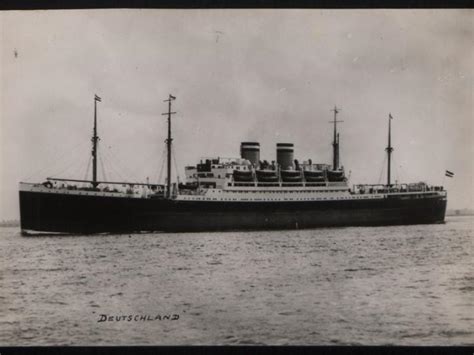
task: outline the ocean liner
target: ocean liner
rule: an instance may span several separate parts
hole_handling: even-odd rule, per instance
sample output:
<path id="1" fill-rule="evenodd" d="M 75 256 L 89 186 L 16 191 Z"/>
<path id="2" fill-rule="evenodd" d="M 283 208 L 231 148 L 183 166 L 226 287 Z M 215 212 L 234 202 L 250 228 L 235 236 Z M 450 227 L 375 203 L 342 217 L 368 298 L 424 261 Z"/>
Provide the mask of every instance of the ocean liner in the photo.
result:
<path id="1" fill-rule="evenodd" d="M 172 136 L 171 131 L 172 103 L 176 98 L 170 94 L 166 101 L 168 105 L 167 119 L 168 123 L 167 152 L 167 178 L 165 184 L 101 181 L 97 180 L 97 157 L 98 147 L 97 120 L 97 103 L 102 100 L 96 95 L 94 101 L 94 124 L 92 142 L 92 180 L 83 180 L 48 178 L 42 183 L 20 183 L 19 196 L 22 234 L 27 235 L 42 233 L 62 233 L 83 234 L 104 233 L 163 232 L 184 232 L 238 230 L 296 229 L 341 226 L 372 226 L 440 223 L 444 222 L 448 193 L 440 186 L 432 186 L 425 183 L 392 183 L 391 178 L 391 114 L 388 119 L 387 172 L 386 184 L 362 184 L 350 186 L 343 167 L 339 164 L 339 135 L 337 131 L 337 119 L 338 109 L 334 107 L 334 127 L 332 164 L 314 163 L 310 160 L 300 162 L 294 158 L 294 143 L 276 143 L 276 161 L 260 160 L 260 144 L 256 142 L 241 142 L 239 158 L 225 158 L 217 157 L 203 158 L 198 164 L 185 167 L 186 183 L 173 183 L 171 173 L 171 156 Z"/>

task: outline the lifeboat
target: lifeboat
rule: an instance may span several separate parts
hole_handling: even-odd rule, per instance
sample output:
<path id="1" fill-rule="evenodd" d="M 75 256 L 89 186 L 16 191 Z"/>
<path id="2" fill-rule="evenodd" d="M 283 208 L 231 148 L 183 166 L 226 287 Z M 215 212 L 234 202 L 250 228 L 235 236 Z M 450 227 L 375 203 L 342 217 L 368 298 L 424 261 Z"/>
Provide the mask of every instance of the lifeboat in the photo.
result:
<path id="1" fill-rule="evenodd" d="M 315 171 L 304 171 L 304 176 L 306 181 L 309 182 L 324 182 L 325 180 L 325 176 L 323 171 L 322 170 L 319 170 Z"/>
<path id="2" fill-rule="evenodd" d="M 289 170 L 281 170 L 281 177 L 283 182 L 298 182 L 302 181 L 302 175 L 301 171 Z"/>
<path id="3" fill-rule="evenodd" d="M 328 170 L 327 173 L 328 181 L 333 182 L 345 181 L 344 171 L 342 170 Z"/>
<path id="4" fill-rule="evenodd" d="M 246 182 L 253 181 L 252 171 L 244 171 L 234 170 L 233 173 L 233 178 L 235 182 Z"/>
<path id="5" fill-rule="evenodd" d="M 278 182 L 279 180 L 277 173 L 275 170 L 257 170 L 256 172 L 257 176 L 257 180 L 260 182 Z"/>

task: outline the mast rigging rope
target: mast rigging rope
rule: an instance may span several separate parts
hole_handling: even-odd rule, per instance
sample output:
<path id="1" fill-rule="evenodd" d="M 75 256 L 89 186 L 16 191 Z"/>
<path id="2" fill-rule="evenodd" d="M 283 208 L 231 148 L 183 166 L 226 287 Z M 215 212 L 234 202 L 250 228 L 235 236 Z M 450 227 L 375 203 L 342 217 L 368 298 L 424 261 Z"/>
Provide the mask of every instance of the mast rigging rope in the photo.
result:
<path id="1" fill-rule="evenodd" d="M 382 177 L 384 173 L 385 169 L 385 164 L 387 160 L 387 157 L 386 154 L 383 162 L 382 167 L 378 181 L 378 184 L 381 184 L 382 182 Z"/>
<path id="2" fill-rule="evenodd" d="M 164 168 L 166 151 L 166 147 L 165 147 L 162 152 L 161 161 L 162 162 L 161 167 L 159 172 L 158 183 L 161 183 L 162 179 L 163 170 Z"/>
<path id="3" fill-rule="evenodd" d="M 89 158 L 85 174 L 84 179 L 85 180 L 87 180 L 87 178 L 89 171 L 92 159 L 92 156 L 89 156 Z"/>

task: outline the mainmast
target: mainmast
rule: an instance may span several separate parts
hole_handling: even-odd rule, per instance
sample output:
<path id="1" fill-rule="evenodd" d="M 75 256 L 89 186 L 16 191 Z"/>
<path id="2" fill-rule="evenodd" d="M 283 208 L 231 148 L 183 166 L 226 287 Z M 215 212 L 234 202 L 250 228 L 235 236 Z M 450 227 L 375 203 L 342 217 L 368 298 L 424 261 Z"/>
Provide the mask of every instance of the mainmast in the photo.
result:
<path id="1" fill-rule="evenodd" d="M 334 131 L 333 144 L 332 142 L 333 148 L 333 170 L 337 170 L 339 167 L 339 135 L 337 132 L 337 123 L 340 122 L 345 122 L 343 121 L 338 121 L 337 118 L 337 114 L 339 113 L 340 109 L 339 109 L 335 106 L 333 110 L 330 110 L 334 112 L 334 117 L 333 121 L 329 121 L 329 122 L 334 124 Z"/>
<path id="2" fill-rule="evenodd" d="M 95 95 L 94 100 L 94 121 L 92 141 L 92 184 L 94 188 L 98 186 L 97 177 L 97 160 L 98 144 L 99 138 L 97 135 L 97 102 L 101 102 L 101 98 L 99 96 Z"/>
<path id="3" fill-rule="evenodd" d="M 388 127 L 388 145 L 385 150 L 386 150 L 388 156 L 387 167 L 387 186 L 391 186 L 391 153 L 392 153 L 394 149 L 391 145 L 391 121 L 393 118 L 390 112 L 389 114 Z"/>
<path id="4" fill-rule="evenodd" d="M 171 111 L 171 101 L 175 100 L 177 98 L 169 94 L 169 98 L 166 100 L 164 100 L 164 102 L 168 102 L 168 112 L 161 114 L 163 115 L 167 115 L 168 117 L 168 136 L 166 140 L 167 148 L 167 197 L 171 199 L 171 151 L 172 147 L 171 124 L 171 115 L 177 113 Z"/>

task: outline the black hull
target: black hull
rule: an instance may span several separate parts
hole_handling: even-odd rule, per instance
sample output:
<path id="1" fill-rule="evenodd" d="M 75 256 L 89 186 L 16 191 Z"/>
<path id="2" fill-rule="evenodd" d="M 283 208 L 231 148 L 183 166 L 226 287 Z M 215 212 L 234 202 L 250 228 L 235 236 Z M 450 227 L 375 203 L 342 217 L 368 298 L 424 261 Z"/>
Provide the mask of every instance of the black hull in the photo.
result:
<path id="1" fill-rule="evenodd" d="M 126 233 L 155 231 L 178 232 L 240 230 L 295 229 L 341 226 L 372 226 L 439 223 L 445 222 L 446 199 L 440 196 L 409 199 L 403 199 L 395 197 L 367 200 L 309 201 L 287 202 L 226 202 L 186 201 L 77 195 L 20 191 L 21 231 L 83 234 L 104 233 Z"/>

